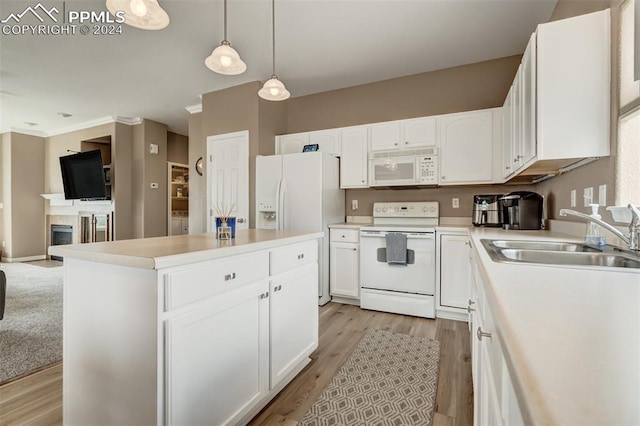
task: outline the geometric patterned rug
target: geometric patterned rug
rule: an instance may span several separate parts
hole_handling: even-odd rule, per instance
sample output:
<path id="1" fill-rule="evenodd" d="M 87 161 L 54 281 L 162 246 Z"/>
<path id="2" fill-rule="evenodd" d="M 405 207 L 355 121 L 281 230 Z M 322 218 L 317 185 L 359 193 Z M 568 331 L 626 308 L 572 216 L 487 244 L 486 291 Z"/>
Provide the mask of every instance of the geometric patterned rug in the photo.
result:
<path id="1" fill-rule="evenodd" d="M 353 425 L 430 425 L 432 421 L 438 381 L 438 370 L 440 355 L 440 344 L 436 340 L 379 330 L 368 330 L 347 360 L 298 424 L 308 426 Z"/>

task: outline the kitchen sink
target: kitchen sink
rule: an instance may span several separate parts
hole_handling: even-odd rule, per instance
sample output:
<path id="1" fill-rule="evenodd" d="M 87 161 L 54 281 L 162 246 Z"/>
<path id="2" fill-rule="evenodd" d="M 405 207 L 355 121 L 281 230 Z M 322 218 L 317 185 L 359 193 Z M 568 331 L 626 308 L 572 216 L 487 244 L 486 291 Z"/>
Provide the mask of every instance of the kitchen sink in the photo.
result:
<path id="1" fill-rule="evenodd" d="M 553 265 L 572 265 L 588 267 L 607 267 L 640 269 L 640 254 L 635 253 L 607 245 L 600 248 L 579 243 L 565 242 L 529 241 L 507 240 L 494 240 L 482 239 L 482 243 L 493 261 L 498 262 L 508 262 Z"/>
<path id="2" fill-rule="evenodd" d="M 492 246 L 501 249 L 513 249 L 536 250 L 560 251 L 577 252 L 599 252 L 602 250 L 580 243 L 564 242 L 532 241 L 505 240 L 486 240 L 491 242 Z"/>

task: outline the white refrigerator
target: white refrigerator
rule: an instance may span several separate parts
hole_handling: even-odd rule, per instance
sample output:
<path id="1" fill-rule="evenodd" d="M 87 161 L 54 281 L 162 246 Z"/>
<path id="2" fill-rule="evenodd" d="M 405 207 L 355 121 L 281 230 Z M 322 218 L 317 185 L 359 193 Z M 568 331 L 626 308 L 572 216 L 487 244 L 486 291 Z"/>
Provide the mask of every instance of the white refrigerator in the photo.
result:
<path id="1" fill-rule="evenodd" d="M 329 224 L 345 222 L 345 193 L 339 186 L 339 159 L 329 154 L 321 152 L 306 152 L 308 153 L 291 154 L 256 157 L 256 229 L 276 229 L 297 231 L 324 232 L 324 238 L 320 241 L 319 254 L 319 304 L 323 305 L 330 300 L 329 287 Z"/>

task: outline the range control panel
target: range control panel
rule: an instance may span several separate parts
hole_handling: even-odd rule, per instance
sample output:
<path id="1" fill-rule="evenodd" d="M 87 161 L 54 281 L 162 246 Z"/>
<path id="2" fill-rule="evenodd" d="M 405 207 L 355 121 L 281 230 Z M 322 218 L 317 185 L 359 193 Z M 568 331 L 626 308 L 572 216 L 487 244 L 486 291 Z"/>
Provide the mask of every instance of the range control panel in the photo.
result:
<path id="1" fill-rule="evenodd" d="M 439 203 L 434 201 L 430 202 L 384 202 L 374 203 L 373 208 L 373 218 L 439 218 Z"/>

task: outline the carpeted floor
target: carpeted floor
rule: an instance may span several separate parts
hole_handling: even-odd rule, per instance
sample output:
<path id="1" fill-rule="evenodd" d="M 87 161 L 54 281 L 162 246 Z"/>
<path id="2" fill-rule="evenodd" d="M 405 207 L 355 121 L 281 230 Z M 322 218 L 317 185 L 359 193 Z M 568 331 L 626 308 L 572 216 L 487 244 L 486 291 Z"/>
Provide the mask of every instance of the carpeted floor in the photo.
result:
<path id="1" fill-rule="evenodd" d="M 45 268 L 22 263 L 1 263 L 0 268 L 5 272 L 7 279 L 7 289 L 4 319 L 0 321 L 0 383 L 39 369 L 62 359 L 62 333 L 63 315 L 62 311 L 63 299 L 63 267 Z"/>
<path id="2" fill-rule="evenodd" d="M 299 423 L 303 426 L 346 425 L 414 425 L 429 426 L 432 421 L 437 388 L 440 351 L 440 343 L 435 340 L 380 330 L 368 330 L 347 360 Z"/>

